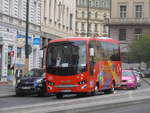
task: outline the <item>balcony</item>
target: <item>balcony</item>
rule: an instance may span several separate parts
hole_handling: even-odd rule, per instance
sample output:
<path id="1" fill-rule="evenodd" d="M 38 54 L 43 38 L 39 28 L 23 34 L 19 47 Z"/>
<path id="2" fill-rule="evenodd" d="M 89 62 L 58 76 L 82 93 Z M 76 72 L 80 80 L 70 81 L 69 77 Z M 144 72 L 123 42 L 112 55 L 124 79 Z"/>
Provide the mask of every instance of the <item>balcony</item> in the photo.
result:
<path id="1" fill-rule="evenodd" d="M 112 18 L 110 19 L 105 21 L 106 24 L 109 25 L 150 25 L 150 18 Z"/>

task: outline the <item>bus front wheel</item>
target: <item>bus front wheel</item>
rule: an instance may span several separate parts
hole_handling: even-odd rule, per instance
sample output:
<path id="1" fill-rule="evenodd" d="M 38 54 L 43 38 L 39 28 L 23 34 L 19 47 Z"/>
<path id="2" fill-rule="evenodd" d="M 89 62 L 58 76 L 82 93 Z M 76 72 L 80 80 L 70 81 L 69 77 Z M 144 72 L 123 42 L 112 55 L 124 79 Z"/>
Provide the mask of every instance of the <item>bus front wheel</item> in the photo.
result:
<path id="1" fill-rule="evenodd" d="M 98 85 L 95 85 L 93 93 L 92 91 L 91 94 L 93 96 L 98 95 L 99 92 Z"/>
<path id="2" fill-rule="evenodd" d="M 105 95 L 106 94 L 109 94 L 114 93 L 115 88 L 115 84 L 113 83 L 112 82 L 111 87 L 112 88 L 104 90 Z"/>

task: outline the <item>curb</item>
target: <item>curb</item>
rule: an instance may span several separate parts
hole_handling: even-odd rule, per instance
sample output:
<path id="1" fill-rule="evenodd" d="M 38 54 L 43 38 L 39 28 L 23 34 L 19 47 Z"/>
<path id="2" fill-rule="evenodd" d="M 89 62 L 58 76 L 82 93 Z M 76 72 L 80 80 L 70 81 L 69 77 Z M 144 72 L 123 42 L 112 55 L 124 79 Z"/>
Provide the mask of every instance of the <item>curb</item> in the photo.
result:
<path id="1" fill-rule="evenodd" d="M 6 95 L 0 95 L 0 98 L 5 98 L 15 96 L 15 92 L 14 94 L 8 95 L 4 94 Z"/>

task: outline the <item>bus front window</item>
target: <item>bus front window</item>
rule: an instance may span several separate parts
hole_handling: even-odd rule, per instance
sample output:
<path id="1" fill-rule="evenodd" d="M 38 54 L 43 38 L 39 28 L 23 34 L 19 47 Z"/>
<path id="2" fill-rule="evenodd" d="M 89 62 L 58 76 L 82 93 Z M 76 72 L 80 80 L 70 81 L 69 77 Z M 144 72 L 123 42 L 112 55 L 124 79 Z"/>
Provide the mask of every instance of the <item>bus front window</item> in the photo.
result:
<path id="1" fill-rule="evenodd" d="M 80 73 L 86 71 L 86 42 L 84 41 L 63 41 L 65 42 L 60 42 L 50 43 L 48 46 L 47 66 L 47 72 L 52 74 L 61 75 L 72 75 Z"/>

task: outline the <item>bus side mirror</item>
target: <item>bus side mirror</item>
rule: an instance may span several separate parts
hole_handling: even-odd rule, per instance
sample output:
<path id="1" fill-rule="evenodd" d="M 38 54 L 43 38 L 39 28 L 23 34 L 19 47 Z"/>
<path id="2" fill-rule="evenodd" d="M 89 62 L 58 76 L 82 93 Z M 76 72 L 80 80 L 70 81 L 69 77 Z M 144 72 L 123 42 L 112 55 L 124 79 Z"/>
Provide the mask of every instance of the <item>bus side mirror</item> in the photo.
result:
<path id="1" fill-rule="evenodd" d="M 90 48 L 90 56 L 94 56 L 94 48 Z"/>

